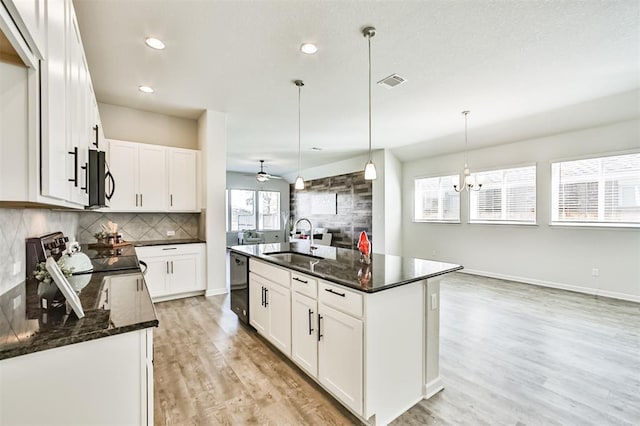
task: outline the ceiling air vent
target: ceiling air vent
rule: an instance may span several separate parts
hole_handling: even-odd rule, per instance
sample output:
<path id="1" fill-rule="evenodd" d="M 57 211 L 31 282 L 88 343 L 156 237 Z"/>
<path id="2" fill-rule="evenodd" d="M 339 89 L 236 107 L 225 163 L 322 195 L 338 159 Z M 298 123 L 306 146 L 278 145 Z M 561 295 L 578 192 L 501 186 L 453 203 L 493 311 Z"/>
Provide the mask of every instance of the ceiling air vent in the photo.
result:
<path id="1" fill-rule="evenodd" d="M 406 80 L 406 79 L 396 74 L 393 74 L 377 82 L 377 84 L 385 87 L 389 89 L 393 88 L 407 81 Z"/>

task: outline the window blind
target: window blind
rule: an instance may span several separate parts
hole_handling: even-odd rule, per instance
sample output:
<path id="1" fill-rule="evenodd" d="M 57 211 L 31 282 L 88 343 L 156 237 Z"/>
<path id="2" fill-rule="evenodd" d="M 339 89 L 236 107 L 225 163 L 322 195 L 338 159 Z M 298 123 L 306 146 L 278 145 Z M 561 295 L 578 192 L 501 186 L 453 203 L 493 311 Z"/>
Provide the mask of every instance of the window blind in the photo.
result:
<path id="1" fill-rule="evenodd" d="M 470 191 L 470 222 L 513 222 L 536 223 L 536 165 L 530 166 L 481 172 L 472 174 L 482 185 L 481 191 Z"/>
<path id="2" fill-rule="evenodd" d="M 419 221 L 448 222 L 460 222 L 460 196 L 452 187 L 459 184 L 459 175 L 450 175 L 448 176 L 442 176 L 416 179 L 414 183 L 415 190 L 414 199 L 415 210 L 414 215 L 414 220 Z"/>
<path id="3" fill-rule="evenodd" d="M 552 222 L 619 224 L 640 224 L 640 153 L 552 163 Z"/>

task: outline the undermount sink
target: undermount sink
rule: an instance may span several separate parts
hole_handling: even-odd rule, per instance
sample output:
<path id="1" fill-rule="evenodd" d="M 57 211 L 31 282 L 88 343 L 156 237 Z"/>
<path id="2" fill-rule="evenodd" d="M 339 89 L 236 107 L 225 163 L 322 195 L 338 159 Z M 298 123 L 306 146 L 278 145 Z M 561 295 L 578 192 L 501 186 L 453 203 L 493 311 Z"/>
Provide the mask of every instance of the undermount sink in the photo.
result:
<path id="1" fill-rule="evenodd" d="M 295 252 L 272 252 L 270 253 L 264 253 L 264 255 L 280 260 L 287 262 L 305 262 L 317 260 L 322 260 L 323 258 L 317 256 Z"/>

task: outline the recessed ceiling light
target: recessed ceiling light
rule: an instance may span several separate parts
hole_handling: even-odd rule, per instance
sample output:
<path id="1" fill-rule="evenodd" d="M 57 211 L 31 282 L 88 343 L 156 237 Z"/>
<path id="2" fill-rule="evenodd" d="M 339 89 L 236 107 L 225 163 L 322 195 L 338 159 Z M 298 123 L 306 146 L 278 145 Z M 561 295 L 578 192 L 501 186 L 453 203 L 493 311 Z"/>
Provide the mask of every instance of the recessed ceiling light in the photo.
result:
<path id="1" fill-rule="evenodd" d="M 150 47 L 157 50 L 161 50 L 165 48 L 165 44 L 160 40 L 152 37 L 149 37 L 145 39 L 145 43 Z"/>
<path id="2" fill-rule="evenodd" d="M 141 92 L 150 94 L 155 92 L 155 91 L 152 87 L 141 85 L 143 86 L 139 86 L 139 91 Z"/>
<path id="3" fill-rule="evenodd" d="M 316 53 L 318 49 L 316 45 L 312 43 L 303 43 L 300 48 L 301 52 L 305 53 L 306 54 L 314 54 Z"/>

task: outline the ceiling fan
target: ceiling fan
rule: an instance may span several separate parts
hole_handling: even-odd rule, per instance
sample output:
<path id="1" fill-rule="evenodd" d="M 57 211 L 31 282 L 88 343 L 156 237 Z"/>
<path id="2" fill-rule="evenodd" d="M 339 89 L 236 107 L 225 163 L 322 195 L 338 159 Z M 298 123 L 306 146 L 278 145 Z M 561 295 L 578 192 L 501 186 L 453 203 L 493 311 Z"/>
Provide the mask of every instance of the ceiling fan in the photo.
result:
<path id="1" fill-rule="evenodd" d="M 260 171 L 256 173 L 256 180 L 259 182 L 265 182 L 269 180 L 270 179 L 283 179 L 282 177 L 278 176 L 272 175 L 264 171 L 263 166 L 264 168 L 264 160 L 260 160 Z"/>

